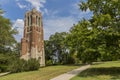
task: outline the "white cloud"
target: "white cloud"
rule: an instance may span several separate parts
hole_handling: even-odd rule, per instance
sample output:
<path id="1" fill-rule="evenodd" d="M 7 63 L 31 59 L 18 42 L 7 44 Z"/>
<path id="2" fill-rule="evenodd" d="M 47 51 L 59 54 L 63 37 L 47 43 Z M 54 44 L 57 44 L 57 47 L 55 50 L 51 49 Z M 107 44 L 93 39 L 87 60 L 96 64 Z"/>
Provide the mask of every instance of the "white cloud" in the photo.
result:
<path id="1" fill-rule="evenodd" d="M 69 31 L 69 30 L 73 25 L 74 24 L 76 23 L 75 19 L 73 17 L 69 16 L 70 17 L 56 17 L 52 19 L 48 19 L 44 20 L 44 31 L 45 37 L 43 38 L 48 39 L 50 35 L 55 33 L 56 32 L 64 32 Z"/>
<path id="2" fill-rule="evenodd" d="M 20 0 L 16 0 L 16 4 L 17 4 L 19 8 L 23 9 L 30 10 L 33 8 L 34 8 L 39 11 L 41 11 L 41 8 L 43 8 L 42 14 L 43 13 L 44 15 L 44 13 L 48 15 L 48 11 L 45 7 L 44 9 L 44 5 L 46 2 L 46 0 L 26 0 L 24 1 L 28 3 L 26 4 L 22 4 L 24 3 L 20 2 Z"/>
<path id="3" fill-rule="evenodd" d="M 26 8 L 27 8 L 27 6 L 19 3 L 18 1 L 17 4 L 21 9 Z"/>
<path id="4" fill-rule="evenodd" d="M 42 4 L 46 3 L 46 0 L 26 0 L 27 3 L 28 1 L 31 5 L 33 7 L 40 11 L 40 8 L 45 6 Z"/>
<path id="5" fill-rule="evenodd" d="M 18 39 L 16 40 L 20 42 L 20 41 L 23 36 L 23 32 L 24 28 L 23 30 L 24 26 L 24 20 L 22 19 L 18 19 L 14 22 L 13 27 L 13 28 L 18 30 L 19 34 L 18 32 L 18 35 L 15 35 L 15 38 Z"/>

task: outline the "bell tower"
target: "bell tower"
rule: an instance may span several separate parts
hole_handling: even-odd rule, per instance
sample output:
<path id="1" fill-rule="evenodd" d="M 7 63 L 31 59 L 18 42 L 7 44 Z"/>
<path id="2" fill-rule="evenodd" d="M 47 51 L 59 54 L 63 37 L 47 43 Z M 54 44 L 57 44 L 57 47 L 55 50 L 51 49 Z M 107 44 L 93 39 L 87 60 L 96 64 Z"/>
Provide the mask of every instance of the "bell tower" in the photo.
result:
<path id="1" fill-rule="evenodd" d="M 24 22 L 24 34 L 22 39 L 21 40 L 21 58 L 27 60 L 31 58 L 35 58 L 35 59 L 39 60 L 40 66 L 45 66 L 45 60 L 44 45 L 44 41 L 43 36 L 44 38 L 43 29 L 42 16 L 40 12 L 39 12 L 35 9 L 34 8 L 30 11 L 26 12 Z"/>

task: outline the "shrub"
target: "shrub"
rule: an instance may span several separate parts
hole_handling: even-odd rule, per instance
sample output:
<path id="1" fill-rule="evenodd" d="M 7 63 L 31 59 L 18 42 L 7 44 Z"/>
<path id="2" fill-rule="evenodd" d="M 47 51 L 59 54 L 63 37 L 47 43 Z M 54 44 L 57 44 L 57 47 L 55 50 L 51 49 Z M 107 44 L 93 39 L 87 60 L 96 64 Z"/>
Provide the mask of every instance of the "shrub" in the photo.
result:
<path id="1" fill-rule="evenodd" d="M 68 57 L 65 64 L 75 64 L 75 59 L 73 57 L 69 56 Z"/>
<path id="2" fill-rule="evenodd" d="M 13 73 L 21 72 L 25 71 L 29 71 L 38 70 L 40 66 L 38 60 L 34 59 L 30 59 L 27 61 L 22 59 L 18 59 L 14 61 L 9 65 L 9 66 L 8 70 Z"/>
<path id="3" fill-rule="evenodd" d="M 21 59 L 18 58 L 20 57 L 16 57 L 18 56 L 11 54 L 13 55 L 9 54 L 2 54 L 1 52 L 0 57 L 0 72 L 4 72 L 9 71 L 13 73 L 19 72 L 26 71 L 38 70 L 40 66 L 38 60 L 34 59 L 29 59 L 28 61 Z"/>
<path id="4" fill-rule="evenodd" d="M 53 65 L 53 61 L 51 60 L 47 60 L 46 63 L 47 66 L 49 66 Z"/>
<path id="5" fill-rule="evenodd" d="M 27 68 L 29 71 L 38 70 L 40 67 L 39 61 L 35 59 L 29 59 L 27 62 Z"/>
<path id="6" fill-rule="evenodd" d="M 83 63 L 87 63 L 91 64 L 92 62 L 97 61 L 98 58 L 100 54 L 94 49 L 89 48 L 85 50 L 83 54 L 82 52 L 81 59 Z"/>
<path id="7" fill-rule="evenodd" d="M 0 72 L 6 72 L 7 71 L 8 65 L 10 61 L 11 56 L 4 54 L 0 53 Z"/>
<path id="8" fill-rule="evenodd" d="M 4 72 L 7 71 L 7 66 L 2 64 L 0 66 L 0 72 Z"/>
<path id="9" fill-rule="evenodd" d="M 9 71 L 13 73 L 25 71 L 25 66 L 24 66 L 26 63 L 26 61 L 22 59 L 18 59 L 14 61 L 11 61 L 13 62 L 9 65 L 8 70 Z"/>

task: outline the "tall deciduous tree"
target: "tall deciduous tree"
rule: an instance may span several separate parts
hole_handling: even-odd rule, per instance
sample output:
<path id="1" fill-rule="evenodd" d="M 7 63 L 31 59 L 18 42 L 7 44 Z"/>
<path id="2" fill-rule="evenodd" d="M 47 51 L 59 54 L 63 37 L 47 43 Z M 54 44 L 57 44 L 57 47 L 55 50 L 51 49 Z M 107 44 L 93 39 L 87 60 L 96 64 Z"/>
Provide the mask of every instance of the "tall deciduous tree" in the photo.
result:
<path id="1" fill-rule="evenodd" d="M 80 5 L 80 9 L 83 11 L 86 11 L 88 8 L 92 13 L 93 11 L 93 17 L 92 15 L 91 19 L 87 20 L 84 19 L 78 23 L 79 24 L 73 26 L 70 31 L 70 33 L 67 37 L 67 39 L 69 47 L 70 52 L 74 55 L 75 54 L 78 56 L 75 56 L 84 62 L 86 62 L 91 63 L 92 61 L 101 60 L 115 60 L 119 58 L 120 58 L 120 1 L 118 0 L 89 0 L 85 1 L 81 1 Z"/>
<path id="2" fill-rule="evenodd" d="M 93 16 L 91 20 L 90 20 L 92 27 L 92 28 L 96 30 L 96 33 L 94 34 L 97 34 L 100 41 L 99 42 L 100 45 L 98 49 L 102 56 L 102 58 L 106 58 L 107 60 L 107 57 L 110 58 L 110 56 L 111 56 L 115 57 L 112 59 L 115 59 L 119 58 L 120 54 L 120 0 L 88 0 L 85 2 L 82 1 L 80 4 L 80 9 L 84 11 L 86 11 L 88 9 L 93 12 Z M 108 60 L 112 60 L 110 59 L 108 59 Z"/>
<path id="3" fill-rule="evenodd" d="M 64 42 L 65 39 L 67 34 L 66 32 L 57 33 L 59 32 L 55 33 L 55 34 L 50 36 L 49 40 L 45 41 L 45 45 L 46 57 L 48 59 L 53 58 L 51 59 L 56 59 L 59 63 L 63 63 L 66 57 L 67 52 L 67 48 Z"/>
<path id="4" fill-rule="evenodd" d="M 9 19 L 6 18 L 1 15 L 3 12 L 4 11 L 0 10 L 0 53 L 4 53 L 4 51 L 8 51 L 10 48 L 10 47 L 14 46 L 13 45 L 16 41 L 13 35 L 14 35 L 18 32 L 12 28 L 12 25 Z"/>
<path id="5" fill-rule="evenodd" d="M 70 31 L 70 34 L 66 37 L 68 38 L 66 38 L 68 42 L 66 43 L 69 45 L 70 53 L 74 55 L 73 56 L 76 54 L 75 62 L 76 62 L 76 58 L 79 58 L 77 59 L 82 60 L 82 62 L 87 63 L 85 62 L 91 63 L 92 61 L 96 61 L 99 56 L 99 53 L 97 49 L 98 44 L 97 40 L 97 36 L 98 35 L 94 34 L 94 30 L 92 29 L 90 21 L 86 20 L 83 20 L 81 21 L 77 24 L 72 27 Z"/>

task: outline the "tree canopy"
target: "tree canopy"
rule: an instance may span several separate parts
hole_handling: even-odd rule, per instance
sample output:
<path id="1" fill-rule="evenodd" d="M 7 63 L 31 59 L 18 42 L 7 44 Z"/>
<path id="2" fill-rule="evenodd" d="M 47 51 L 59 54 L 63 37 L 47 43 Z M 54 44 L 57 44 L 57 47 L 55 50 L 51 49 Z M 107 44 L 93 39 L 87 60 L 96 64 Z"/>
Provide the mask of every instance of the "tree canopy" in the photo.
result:
<path id="1" fill-rule="evenodd" d="M 4 51 L 6 51 L 10 49 L 10 46 L 11 48 L 14 44 L 15 42 L 16 44 L 16 41 L 13 35 L 17 34 L 17 31 L 16 30 L 12 28 L 12 24 L 11 24 L 10 20 L 2 16 L 3 12 L 4 11 L 0 10 L 0 53 L 4 53 Z"/>

